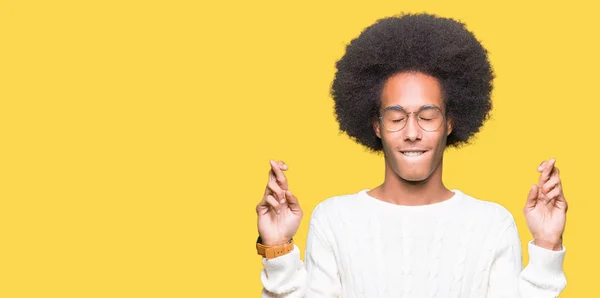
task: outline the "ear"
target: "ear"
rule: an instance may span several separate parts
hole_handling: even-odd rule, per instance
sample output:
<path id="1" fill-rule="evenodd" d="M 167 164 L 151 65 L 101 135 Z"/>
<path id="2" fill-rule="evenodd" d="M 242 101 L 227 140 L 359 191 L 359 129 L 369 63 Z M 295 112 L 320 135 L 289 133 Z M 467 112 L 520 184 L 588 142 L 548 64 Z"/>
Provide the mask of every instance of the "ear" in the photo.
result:
<path id="1" fill-rule="evenodd" d="M 380 124 L 378 117 L 373 120 L 373 128 L 377 136 L 377 137 L 381 139 Z"/>
<path id="2" fill-rule="evenodd" d="M 447 137 L 452 131 L 452 121 L 453 120 L 449 119 L 447 121 Z"/>

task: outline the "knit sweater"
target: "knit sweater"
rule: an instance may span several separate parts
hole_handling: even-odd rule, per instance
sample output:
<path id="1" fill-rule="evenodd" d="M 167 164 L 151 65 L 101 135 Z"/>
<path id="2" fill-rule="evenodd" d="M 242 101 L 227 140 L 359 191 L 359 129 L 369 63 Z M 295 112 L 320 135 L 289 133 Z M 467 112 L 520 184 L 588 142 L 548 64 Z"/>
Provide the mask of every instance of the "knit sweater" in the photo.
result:
<path id="1" fill-rule="evenodd" d="M 264 268 L 261 272 L 262 297 L 414 297 L 418 298 L 435 297 L 471 297 L 536 298 L 557 297 L 567 284 L 562 268 L 565 250 L 551 251 L 534 245 L 533 241 L 528 242 L 529 264 L 522 270 L 521 244 L 513 216 L 502 205 L 476 199 L 458 190 L 451 190 L 454 194 L 450 199 L 434 204 L 415 206 L 396 205 L 379 200 L 367 194 L 368 188 L 356 193 L 332 197 L 317 205 L 310 219 L 304 262 L 300 258 L 300 250 L 296 245 L 291 253 L 272 259 L 262 258 Z"/>

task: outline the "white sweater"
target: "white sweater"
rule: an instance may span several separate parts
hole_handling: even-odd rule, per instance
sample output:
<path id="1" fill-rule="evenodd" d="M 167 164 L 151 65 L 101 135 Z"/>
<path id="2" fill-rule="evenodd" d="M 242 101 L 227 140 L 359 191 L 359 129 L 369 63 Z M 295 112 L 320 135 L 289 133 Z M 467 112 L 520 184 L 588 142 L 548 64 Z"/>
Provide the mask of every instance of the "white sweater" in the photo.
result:
<path id="1" fill-rule="evenodd" d="M 264 268 L 261 273 L 262 297 L 424 297 L 495 297 L 518 298 L 557 297 L 567 284 L 562 268 L 565 251 L 551 251 L 528 243 L 530 262 L 522 271 L 521 245 L 514 219 L 505 208 L 495 203 L 478 200 L 454 189 L 454 196 L 446 201 L 423 206 L 404 206 L 388 203 L 369 196 L 366 189 L 357 193 L 333 197 L 322 202 L 315 208 L 311 216 L 306 245 L 305 264 L 300 258 L 299 249 L 296 245 L 291 253 L 269 260 L 263 258 Z"/>

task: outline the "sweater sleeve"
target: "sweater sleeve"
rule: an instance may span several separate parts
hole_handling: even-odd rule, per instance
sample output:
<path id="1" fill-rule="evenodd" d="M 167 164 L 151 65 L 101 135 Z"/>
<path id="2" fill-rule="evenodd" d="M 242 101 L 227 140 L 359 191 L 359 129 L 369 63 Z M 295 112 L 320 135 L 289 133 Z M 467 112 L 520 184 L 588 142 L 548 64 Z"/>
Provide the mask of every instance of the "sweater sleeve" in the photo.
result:
<path id="1" fill-rule="evenodd" d="M 321 225 L 315 214 L 316 214 L 316 208 L 311 219 L 308 232 L 306 245 L 305 262 L 300 259 L 300 250 L 296 245 L 291 253 L 269 260 L 263 257 L 263 264 L 264 268 L 261 273 L 261 281 L 263 285 L 262 298 L 281 297 L 289 298 L 306 297 L 340 297 L 341 293 L 341 287 L 336 259 L 330 244 L 325 237 L 321 229 Z"/>
<path id="2" fill-rule="evenodd" d="M 566 286 L 566 279 L 562 268 L 565 252 L 565 247 L 560 251 L 554 251 L 545 249 L 534 245 L 532 240 L 528 244 L 528 248 L 530 259 L 528 265 L 522 270 L 522 263 L 521 244 L 516 226 L 513 219 L 507 229 L 505 230 L 497 248 L 490 272 L 487 296 L 489 298 L 522 297 L 520 298 L 556 298 Z"/>

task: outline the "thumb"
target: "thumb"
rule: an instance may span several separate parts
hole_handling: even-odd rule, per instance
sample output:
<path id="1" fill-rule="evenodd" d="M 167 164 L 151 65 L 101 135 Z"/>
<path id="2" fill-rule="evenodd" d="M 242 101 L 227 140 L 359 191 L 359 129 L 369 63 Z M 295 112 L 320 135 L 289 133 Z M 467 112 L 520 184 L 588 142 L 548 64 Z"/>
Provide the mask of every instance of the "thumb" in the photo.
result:
<path id="1" fill-rule="evenodd" d="M 537 203 L 538 193 L 538 186 L 534 184 L 533 184 L 530 189 L 530 190 L 525 207 L 526 209 L 530 209 L 535 207 Z"/>

